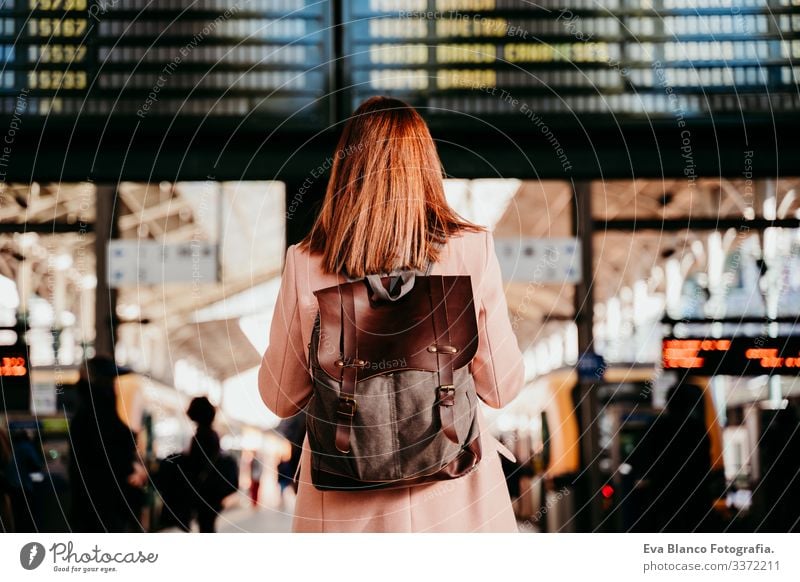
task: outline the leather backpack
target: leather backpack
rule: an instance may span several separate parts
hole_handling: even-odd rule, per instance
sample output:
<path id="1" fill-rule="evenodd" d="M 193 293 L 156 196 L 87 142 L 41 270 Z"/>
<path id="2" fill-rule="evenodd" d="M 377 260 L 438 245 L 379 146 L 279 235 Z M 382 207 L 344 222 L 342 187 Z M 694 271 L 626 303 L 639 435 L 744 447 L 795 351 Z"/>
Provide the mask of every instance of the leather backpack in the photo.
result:
<path id="1" fill-rule="evenodd" d="M 430 265 L 424 274 L 414 271 L 396 271 L 387 276 L 375 275 L 315 291 L 319 310 L 311 336 L 309 365 L 314 387 L 307 409 L 307 428 L 311 452 L 311 475 L 314 486 L 322 490 L 355 490 L 402 487 L 459 477 L 475 469 L 482 456 L 477 415 L 477 396 L 470 366 L 477 349 L 478 333 L 470 276 L 429 276 Z"/>

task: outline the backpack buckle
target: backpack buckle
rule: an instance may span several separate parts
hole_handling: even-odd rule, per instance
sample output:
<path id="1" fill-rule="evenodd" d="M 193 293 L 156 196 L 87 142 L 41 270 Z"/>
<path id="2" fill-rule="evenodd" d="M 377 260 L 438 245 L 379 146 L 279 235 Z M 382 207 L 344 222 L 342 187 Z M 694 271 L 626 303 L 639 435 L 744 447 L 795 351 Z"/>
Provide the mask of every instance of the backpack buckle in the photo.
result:
<path id="1" fill-rule="evenodd" d="M 339 359 L 334 362 L 334 365 L 340 368 L 346 368 L 344 367 L 353 368 L 361 368 L 366 367 L 367 363 L 366 361 L 361 359 L 348 358 L 346 359 Z"/>
<path id="2" fill-rule="evenodd" d="M 352 417 L 355 415 L 356 407 L 356 402 L 354 398 L 350 396 L 344 395 L 340 395 L 338 401 L 337 413 L 345 416 Z"/>
<path id="3" fill-rule="evenodd" d="M 455 403 L 455 390 L 454 385 L 450 384 L 438 386 L 439 402 L 440 406 L 453 406 Z"/>
<path id="4" fill-rule="evenodd" d="M 433 344 L 428 346 L 427 350 L 432 353 L 454 354 L 458 352 L 458 348 L 454 346 L 450 345 L 440 344 Z"/>

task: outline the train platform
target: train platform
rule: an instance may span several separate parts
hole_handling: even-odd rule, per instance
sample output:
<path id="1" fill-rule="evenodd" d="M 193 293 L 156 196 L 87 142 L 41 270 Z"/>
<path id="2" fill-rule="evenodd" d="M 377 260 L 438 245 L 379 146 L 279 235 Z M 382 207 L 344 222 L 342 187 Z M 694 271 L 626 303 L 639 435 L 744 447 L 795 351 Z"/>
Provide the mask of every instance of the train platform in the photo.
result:
<path id="1" fill-rule="evenodd" d="M 249 499 L 243 492 L 229 500 L 217 519 L 216 525 L 218 533 L 287 533 L 291 531 L 293 511 L 292 504 L 260 503 L 257 507 L 252 506 Z M 181 529 L 174 527 L 159 530 L 163 533 L 179 533 Z M 192 524 L 192 531 L 197 533 L 197 524 L 195 520 Z"/>
<path id="2" fill-rule="evenodd" d="M 278 508 L 254 507 L 242 505 L 224 511 L 217 520 L 218 532 L 223 533 L 287 533 L 291 531 L 292 521 L 292 513 Z"/>

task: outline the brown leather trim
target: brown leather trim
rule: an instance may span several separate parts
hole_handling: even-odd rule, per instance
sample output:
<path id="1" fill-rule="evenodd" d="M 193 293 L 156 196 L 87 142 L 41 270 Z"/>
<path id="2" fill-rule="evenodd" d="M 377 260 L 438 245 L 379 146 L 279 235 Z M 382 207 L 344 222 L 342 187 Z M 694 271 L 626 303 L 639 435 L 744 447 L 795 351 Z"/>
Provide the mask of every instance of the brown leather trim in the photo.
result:
<path id="1" fill-rule="evenodd" d="M 441 278 L 430 280 L 430 299 L 435 343 L 427 349 L 436 353 L 439 382 L 438 395 L 438 408 L 441 427 L 445 435 L 452 442 L 458 444 L 459 440 L 455 425 L 454 407 L 455 399 L 455 388 L 453 382 L 453 360 L 458 348 L 450 345 L 449 323 L 447 313 L 447 299 Z M 448 349 L 440 349 L 440 347 L 453 347 L 456 351 Z"/>
<path id="2" fill-rule="evenodd" d="M 381 489 L 391 489 L 402 488 L 426 484 L 434 481 L 447 480 L 461 477 L 471 472 L 477 468 L 482 456 L 481 438 L 479 433 L 469 444 L 465 446 L 455 458 L 444 466 L 432 473 L 400 480 L 380 482 L 366 482 L 316 468 L 312 461 L 312 483 L 318 490 L 359 491 Z"/>
<path id="3" fill-rule="evenodd" d="M 406 371 L 420 371 L 431 372 L 431 370 L 424 368 L 400 367 L 385 371 L 382 373 L 396 373 Z M 329 375 L 329 377 L 337 382 L 341 380 L 341 373 L 337 373 L 336 375 L 332 376 Z M 359 377 L 359 381 L 366 380 L 360 372 Z M 327 371 L 321 368 L 318 369 L 327 375 Z M 336 370 L 340 369 L 338 366 Z M 375 374 L 370 375 L 374 376 Z"/>
<path id="4" fill-rule="evenodd" d="M 453 369 L 459 369 L 469 364 L 475 355 L 478 343 L 477 324 L 471 282 L 469 275 L 447 276 L 416 276 L 414 288 L 405 296 L 396 302 L 371 302 L 366 282 L 359 281 L 337 285 L 315 291 L 320 313 L 320 334 L 322 339 L 317 346 L 317 356 L 321 369 L 332 378 L 342 378 L 342 368 L 335 364 L 341 357 L 339 346 L 342 328 L 342 297 L 346 287 L 352 287 L 355 312 L 359 314 L 358 331 L 361 345 L 358 357 L 367 364 L 358 370 L 358 379 L 363 380 L 377 375 L 409 369 L 437 371 L 437 353 L 427 349 L 436 344 L 429 298 L 431 284 L 439 283 L 446 298 L 445 310 L 449 323 L 450 341 L 446 342 L 459 350 L 452 357 Z"/>
<path id="5" fill-rule="evenodd" d="M 344 366 L 337 366 L 341 371 L 341 385 L 337 410 L 337 425 L 335 435 L 335 445 L 338 451 L 345 453 L 350 452 L 350 436 L 353 419 L 357 406 L 355 394 L 360 367 L 352 363 L 359 361 L 358 328 L 358 323 L 355 318 L 353 287 L 343 286 L 341 298 L 341 312 L 345 322 L 342 332 L 342 341 L 343 351 L 340 360 L 344 362 Z"/>

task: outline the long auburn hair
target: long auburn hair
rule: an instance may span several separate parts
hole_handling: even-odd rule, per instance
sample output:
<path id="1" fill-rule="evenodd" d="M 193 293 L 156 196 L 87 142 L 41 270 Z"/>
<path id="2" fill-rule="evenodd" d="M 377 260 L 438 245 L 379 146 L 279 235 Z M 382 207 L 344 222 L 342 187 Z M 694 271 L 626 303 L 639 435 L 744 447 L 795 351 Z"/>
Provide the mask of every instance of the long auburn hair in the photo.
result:
<path id="1" fill-rule="evenodd" d="M 444 171 L 428 127 L 417 111 L 399 99 L 376 96 L 363 102 L 347 122 L 336 148 L 329 181 L 320 212 L 311 231 L 298 245 L 314 253 L 322 253 L 324 270 L 331 273 L 343 273 L 355 278 L 369 274 L 389 272 L 397 268 L 421 269 L 440 258 L 439 244 L 460 230 L 477 231 L 483 228 L 464 220 L 446 202 L 443 183 Z"/>

